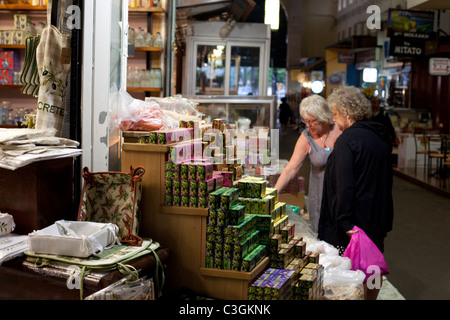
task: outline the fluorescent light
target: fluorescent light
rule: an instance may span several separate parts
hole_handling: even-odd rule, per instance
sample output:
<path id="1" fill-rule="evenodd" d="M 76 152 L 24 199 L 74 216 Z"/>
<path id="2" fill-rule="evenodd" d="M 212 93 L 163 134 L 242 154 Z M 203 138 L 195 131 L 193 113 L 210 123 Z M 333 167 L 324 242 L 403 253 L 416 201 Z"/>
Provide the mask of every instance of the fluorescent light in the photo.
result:
<path id="1" fill-rule="evenodd" d="M 364 68 L 363 71 L 363 81 L 369 83 L 375 83 L 377 82 L 378 74 L 377 68 Z"/>
<path id="2" fill-rule="evenodd" d="M 266 0 L 265 3 L 265 16 L 264 23 L 270 25 L 272 30 L 278 30 L 279 28 L 279 19 L 280 1 L 278 0 Z"/>

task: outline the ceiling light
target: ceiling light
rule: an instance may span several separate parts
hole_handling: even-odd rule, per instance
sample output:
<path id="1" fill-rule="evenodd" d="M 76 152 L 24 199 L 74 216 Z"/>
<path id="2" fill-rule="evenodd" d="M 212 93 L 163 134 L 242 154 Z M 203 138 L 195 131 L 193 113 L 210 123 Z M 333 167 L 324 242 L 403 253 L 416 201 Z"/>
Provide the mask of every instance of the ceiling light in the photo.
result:
<path id="1" fill-rule="evenodd" d="M 265 24 L 269 24 L 271 26 L 271 30 L 278 30 L 279 28 L 279 19 L 280 1 L 278 0 L 266 0 L 265 3 L 265 17 L 264 22 Z"/>

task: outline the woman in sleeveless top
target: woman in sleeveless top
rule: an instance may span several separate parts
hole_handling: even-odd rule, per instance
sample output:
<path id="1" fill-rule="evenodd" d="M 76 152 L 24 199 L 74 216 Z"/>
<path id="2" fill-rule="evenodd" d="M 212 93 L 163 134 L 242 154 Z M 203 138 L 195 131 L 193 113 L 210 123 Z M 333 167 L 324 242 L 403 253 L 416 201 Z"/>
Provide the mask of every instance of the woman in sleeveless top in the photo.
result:
<path id="1" fill-rule="evenodd" d="M 297 178 L 299 171 L 306 157 L 309 156 L 310 162 L 310 174 L 308 194 L 308 212 L 312 229 L 316 234 L 318 231 L 318 227 L 323 186 L 323 179 L 327 160 L 329 155 L 332 151 L 336 140 L 341 132 L 338 127 L 333 121 L 333 115 L 328 105 L 327 100 L 318 95 L 312 95 L 302 100 L 300 107 L 300 114 L 307 127 L 302 133 L 295 146 L 291 159 L 284 169 L 275 186 L 281 193 L 292 179 Z"/>

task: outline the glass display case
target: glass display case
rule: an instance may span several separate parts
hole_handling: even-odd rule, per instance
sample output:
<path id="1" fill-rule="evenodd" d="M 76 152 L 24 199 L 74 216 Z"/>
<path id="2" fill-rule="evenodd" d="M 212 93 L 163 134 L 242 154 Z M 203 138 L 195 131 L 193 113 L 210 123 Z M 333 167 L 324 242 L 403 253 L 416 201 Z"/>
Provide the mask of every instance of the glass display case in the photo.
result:
<path id="1" fill-rule="evenodd" d="M 220 96 L 182 96 L 197 104 L 197 110 L 205 115 L 204 119 L 212 121 L 214 119 L 219 118 L 223 119 L 228 123 L 233 124 L 242 123 L 246 125 L 250 128 L 259 127 L 266 127 L 272 129 L 277 129 L 276 119 L 277 115 L 276 96 Z"/>

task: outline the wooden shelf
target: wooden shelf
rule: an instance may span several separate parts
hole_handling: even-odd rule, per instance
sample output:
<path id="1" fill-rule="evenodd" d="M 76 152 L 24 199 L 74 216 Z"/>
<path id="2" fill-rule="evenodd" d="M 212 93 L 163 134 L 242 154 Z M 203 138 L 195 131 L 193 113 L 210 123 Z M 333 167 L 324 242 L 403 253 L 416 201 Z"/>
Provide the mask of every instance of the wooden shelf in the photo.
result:
<path id="1" fill-rule="evenodd" d="M 161 7 L 142 8 L 132 8 L 130 7 L 128 8 L 129 12 L 143 12 L 160 13 L 164 13 L 164 9 Z"/>
<path id="2" fill-rule="evenodd" d="M 264 271 L 267 266 L 269 265 L 270 259 L 269 257 L 265 257 L 261 262 L 252 269 L 251 272 L 247 272 L 227 270 L 208 268 L 200 268 L 200 274 L 204 276 L 220 278 L 232 279 L 239 280 L 251 281 Z"/>
<path id="3" fill-rule="evenodd" d="M 129 151 L 150 152 L 154 152 L 165 153 L 169 151 L 169 149 L 170 145 L 149 144 L 135 143 L 131 143 L 127 142 L 122 145 L 122 151 Z M 143 132 L 145 136 L 145 132 L 135 131 L 137 135 L 138 134 L 142 135 Z M 129 132 L 131 131 L 126 131 Z"/>
<path id="4" fill-rule="evenodd" d="M 27 4 L 21 3 L 17 3 L 19 4 L 12 4 L 0 5 L 0 10 L 23 10 L 32 11 L 34 10 L 39 11 L 46 10 L 47 8 L 47 6 L 34 6 Z"/>
<path id="5" fill-rule="evenodd" d="M 0 85 L 0 89 L 20 89 L 24 86 L 22 85 Z"/>
<path id="6" fill-rule="evenodd" d="M 137 51 L 154 52 L 162 52 L 162 48 L 160 47 L 139 47 L 135 46 L 134 50 Z"/>
<path id="7" fill-rule="evenodd" d="M 25 49 L 25 44 L 19 45 L 21 44 L 14 44 L 10 45 L 4 44 L 0 44 L 0 48 L 5 49 Z"/>
<path id="8" fill-rule="evenodd" d="M 160 92 L 161 90 L 161 88 L 149 87 L 127 87 L 127 91 L 132 92 Z"/>
<path id="9" fill-rule="evenodd" d="M 161 206 L 160 208 L 160 212 L 166 214 L 188 215 L 198 216 L 202 216 L 207 217 L 208 215 L 208 209 L 206 208 L 195 208 L 191 207 L 171 206 Z"/>

